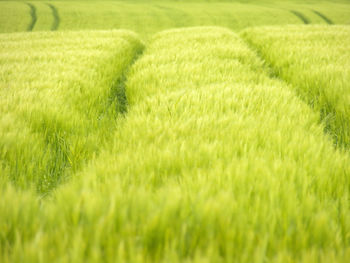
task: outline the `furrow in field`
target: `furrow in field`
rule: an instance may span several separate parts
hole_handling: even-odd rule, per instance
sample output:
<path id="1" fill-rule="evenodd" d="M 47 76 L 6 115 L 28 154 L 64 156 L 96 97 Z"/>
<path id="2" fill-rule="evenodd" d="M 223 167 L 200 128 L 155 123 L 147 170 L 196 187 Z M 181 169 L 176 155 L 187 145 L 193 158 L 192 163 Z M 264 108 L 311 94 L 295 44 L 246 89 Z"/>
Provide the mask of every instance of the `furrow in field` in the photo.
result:
<path id="1" fill-rule="evenodd" d="M 312 10 L 313 12 L 314 13 L 323 19 L 326 23 L 331 25 L 332 23 L 333 25 L 333 21 L 326 16 L 320 12 L 315 10 Z"/>
<path id="2" fill-rule="evenodd" d="M 37 15 L 36 8 L 33 4 L 29 3 L 25 3 L 29 6 L 30 10 L 31 21 L 27 28 L 27 31 L 33 31 L 33 29 L 36 23 L 37 19 Z"/>
<path id="3" fill-rule="evenodd" d="M 45 2 L 37 1 L 38 2 L 34 2 L 36 10 L 35 9 L 37 19 L 36 20 L 34 28 L 31 30 L 32 32 L 49 31 L 51 30 L 51 28 L 53 21 L 52 11 L 48 5 Z"/>
<path id="4" fill-rule="evenodd" d="M 268 27 L 256 29 L 248 29 L 242 32 L 243 38 L 260 53 L 263 58 L 271 65 L 275 75 L 290 83 L 300 97 L 306 101 L 315 111 L 319 113 L 320 118 L 325 126 L 325 131 L 333 137 L 334 143 L 337 147 L 349 149 L 350 143 L 350 89 L 349 85 L 350 77 L 349 65 L 350 57 L 350 50 L 346 44 L 350 41 L 350 32 L 348 27 L 344 26 L 314 26 L 310 27 L 296 26 L 288 27 Z"/>
<path id="5" fill-rule="evenodd" d="M 16 231 L 12 241 L 20 250 L 23 257 L 30 253 L 34 262 L 49 262 L 60 257 L 70 262 L 78 257 L 82 262 L 99 261 L 102 257 L 105 262 L 177 262 L 253 262 L 318 262 L 341 261 L 349 244 L 350 213 L 347 207 L 350 185 L 349 156 L 336 150 L 318 122 L 318 116 L 282 82 L 267 76 L 263 63 L 237 35 L 228 30 L 215 27 L 205 27 L 165 31 L 154 36 L 143 55 L 132 67 L 127 78 L 126 88 L 129 106 L 126 117 L 114 134 L 114 140 L 106 146 L 104 151 L 73 180 L 56 191 L 53 199 L 37 207 L 35 200 L 26 207 L 29 199 L 7 190 L 0 201 L 0 211 L 10 223 L 1 237 L 11 236 Z M 16 249 L 7 248 L 2 256 L 10 260 L 17 258 Z M 34 216 L 15 217 L 18 211 L 30 208 Z M 18 204 L 9 210 L 4 204 L 13 197 Z M 42 253 L 38 255 L 31 253 L 33 247 Z"/>
<path id="6" fill-rule="evenodd" d="M 50 4 L 47 4 L 51 10 L 52 11 L 52 15 L 54 19 L 53 23 L 51 27 L 51 31 L 56 31 L 58 29 L 60 22 L 60 17 L 57 9 L 54 5 Z"/>
<path id="7" fill-rule="evenodd" d="M 142 55 L 143 49 L 140 49 L 136 51 L 134 56 L 129 66 L 124 69 L 119 76 L 117 76 L 112 85 L 111 91 L 108 99 L 112 105 L 114 100 L 115 102 L 116 108 L 115 109 L 118 114 L 122 114 L 123 115 L 127 113 L 128 107 L 128 102 L 126 94 L 126 89 L 127 75 L 131 67 L 137 60 Z"/>
<path id="8" fill-rule="evenodd" d="M 102 32 L 84 31 L 86 32 L 18 34 L 3 34 L 0 38 L 0 47 L 1 77 L 0 85 L 2 92 L 0 103 L 0 158 L 6 169 L 6 177 L 17 186 L 25 189 L 33 187 L 41 194 L 47 194 L 59 184 L 65 181 L 93 156 L 97 154 L 101 145 L 108 139 L 115 127 L 118 114 L 125 110 L 125 102 L 120 99 L 124 91 L 118 87 L 116 95 L 115 79 L 122 79 L 129 66 L 142 49 L 142 45 L 135 35 L 126 31 L 116 31 Z M 26 45 L 26 49 L 19 48 Z"/>
<path id="9" fill-rule="evenodd" d="M 301 12 L 294 10 L 289 11 L 296 16 L 305 24 L 310 24 L 310 20 L 303 14 Z"/>

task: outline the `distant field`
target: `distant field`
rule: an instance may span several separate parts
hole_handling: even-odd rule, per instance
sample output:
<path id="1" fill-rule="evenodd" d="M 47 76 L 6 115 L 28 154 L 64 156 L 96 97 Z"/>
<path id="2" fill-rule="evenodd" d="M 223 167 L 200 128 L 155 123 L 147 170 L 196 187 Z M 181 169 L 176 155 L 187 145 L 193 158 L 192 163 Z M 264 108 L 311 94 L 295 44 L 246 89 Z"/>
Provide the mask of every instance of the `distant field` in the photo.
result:
<path id="1" fill-rule="evenodd" d="M 245 1 L 90 1 L 0 1 L 0 263 L 131 262 L 155 262 L 314 263 L 349 263 L 350 256 L 350 1 L 257 0 Z"/>
<path id="2" fill-rule="evenodd" d="M 149 37 L 154 33 L 169 28 L 191 26 L 223 26 L 235 30 L 240 30 L 247 27 L 262 25 L 305 24 L 350 24 L 350 8 L 346 2 L 323 2 L 319 3 L 311 1 L 307 4 L 299 1 L 290 1 L 276 2 L 266 1 L 230 2 L 188 2 L 154 1 L 149 2 L 111 1 L 99 1 L 96 7 L 96 1 L 32 1 L 28 2 L 0 2 L 0 12 L 5 15 L 0 17 L 0 32 L 59 30 L 96 29 L 127 29 L 135 31 L 145 37 Z"/>

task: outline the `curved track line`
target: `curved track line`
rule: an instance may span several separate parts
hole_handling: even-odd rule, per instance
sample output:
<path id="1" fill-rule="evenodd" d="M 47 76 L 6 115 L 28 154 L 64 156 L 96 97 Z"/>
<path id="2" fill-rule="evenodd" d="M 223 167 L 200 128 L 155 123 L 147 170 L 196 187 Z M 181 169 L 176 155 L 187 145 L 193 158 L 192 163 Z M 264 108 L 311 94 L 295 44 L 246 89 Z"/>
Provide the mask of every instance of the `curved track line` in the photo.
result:
<path id="1" fill-rule="evenodd" d="M 314 13 L 323 19 L 326 23 L 332 25 L 330 24 L 334 24 L 332 20 L 331 20 L 323 14 L 315 10 L 312 10 L 313 12 Z"/>
<path id="2" fill-rule="evenodd" d="M 36 8 L 33 4 L 29 3 L 25 3 L 29 6 L 30 10 L 31 21 L 27 28 L 27 31 L 32 31 L 37 21 L 37 15 Z"/>
<path id="3" fill-rule="evenodd" d="M 294 14 L 296 16 L 301 20 L 302 20 L 304 24 L 310 24 L 310 20 L 301 13 L 297 11 L 293 10 L 290 10 L 290 12 Z"/>
<path id="4" fill-rule="evenodd" d="M 127 80 L 127 74 L 132 65 L 142 56 L 144 50 L 141 50 L 136 53 L 135 54 L 132 60 L 129 65 L 125 68 L 121 75 L 116 79 L 115 80 L 111 88 L 111 91 L 109 97 L 109 105 L 112 105 L 113 102 L 116 102 L 116 106 L 115 111 L 116 109 L 116 114 L 121 114 L 123 115 L 127 113 L 128 109 L 128 101 L 126 93 L 126 88 L 125 88 Z"/>
<path id="5" fill-rule="evenodd" d="M 47 7 L 48 5 L 50 9 L 51 9 L 54 20 L 52 25 L 51 28 L 52 31 L 56 31 L 58 28 L 60 23 L 60 19 L 59 14 L 57 9 L 54 5 L 50 4 L 47 3 Z"/>

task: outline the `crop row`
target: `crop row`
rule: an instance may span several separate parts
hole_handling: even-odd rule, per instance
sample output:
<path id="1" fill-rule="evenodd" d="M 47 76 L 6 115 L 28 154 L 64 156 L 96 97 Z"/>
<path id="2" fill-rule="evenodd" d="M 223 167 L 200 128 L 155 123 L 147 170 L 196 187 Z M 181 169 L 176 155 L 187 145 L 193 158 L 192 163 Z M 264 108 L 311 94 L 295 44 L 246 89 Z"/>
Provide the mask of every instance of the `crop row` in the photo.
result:
<path id="1" fill-rule="evenodd" d="M 112 139 L 96 158 L 77 173 L 70 183 L 57 188 L 52 198 L 40 202 L 32 192 L 18 190 L 0 181 L 0 227 L 5 230 L 0 232 L 0 261 L 19 262 L 25 260 L 36 262 L 100 262 L 102 257 L 105 262 L 294 262 L 339 262 L 350 257 L 349 245 L 350 217 L 348 206 L 350 177 L 349 156 L 335 149 L 330 139 L 325 135 L 317 113 L 295 95 L 291 88 L 279 79 L 270 78 L 263 63 L 239 36 L 228 30 L 216 27 L 206 27 L 166 31 L 154 36 L 143 55 L 132 67 L 128 74 L 126 88 L 129 105 L 127 117 L 119 123 L 117 129 L 109 130 Z M 64 104 L 49 100 L 61 117 L 66 105 L 77 107 L 77 112 L 96 108 L 82 98 L 88 97 L 95 98 L 101 90 L 92 90 L 95 96 L 82 96 L 70 89 L 64 89 Z M 91 67 L 83 66 L 76 76 L 88 88 L 95 87 L 97 74 L 83 73 Z M 101 131 L 108 128 L 104 125 L 87 126 L 90 133 L 78 134 L 79 138 L 95 133 L 91 127 Z M 69 59 L 70 63 L 79 59 L 78 65 L 86 65 L 83 54 Z"/>
<path id="2" fill-rule="evenodd" d="M 56 186 L 58 182 L 62 181 L 70 174 L 75 171 L 95 153 L 100 145 L 115 127 L 115 116 L 119 110 L 125 106 L 120 103 L 125 103 L 121 82 L 125 70 L 142 48 L 141 43 L 133 34 L 121 31 L 95 32 L 86 32 L 77 33 L 64 33 L 4 34 L 0 36 L 0 88 L 1 92 L 0 101 L 0 155 L 7 177 L 17 185 L 24 188 L 35 187 L 41 193 L 45 193 Z"/>
<path id="3" fill-rule="evenodd" d="M 350 148 L 350 48 L 348 44 L 350 41 L 350 28 L 346 26 L 338 26 L 326 27 L 322 26 L 304 27 L 291 26 L 287 28 L 275 27 L 249 29 L 243 32 L 243 37 L 255 47 L 261 55 L 271 66 L 275 74 L 283 79 L 294 87 L 297 93 L 317 111 L 320 112 L 321 118 L 326 125 L 325 130 L 331 134 L 334 140 L 335 145 L 346 148 Z"/>

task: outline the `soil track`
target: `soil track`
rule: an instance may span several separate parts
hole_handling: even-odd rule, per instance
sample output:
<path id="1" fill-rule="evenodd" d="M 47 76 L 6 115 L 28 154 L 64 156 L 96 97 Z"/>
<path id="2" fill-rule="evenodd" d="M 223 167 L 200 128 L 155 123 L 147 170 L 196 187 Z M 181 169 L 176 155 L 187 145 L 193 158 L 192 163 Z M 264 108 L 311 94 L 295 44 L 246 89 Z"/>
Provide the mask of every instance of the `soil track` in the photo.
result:
<path id="1" fill-rule="evenodd" d="M 323 14 L 315 10 L 312 10 L 313 12 L 314 13 L 320 17 L 328 24 L 334 24 L 332 20 L 331 20 Z"/>
<path id="2" fill-rule="evenodd" d="M 33 4 L 29 3 L 25 3 L 29 6 L 30 10 L 31 21 L 27 28 L 27 31 L 32 31 L 35 25 L 37 20 L 37 15 L 36 8 Z"/>
<path id="3" fill-rule="evenodd" d="M 304 24 L 310 24 L 310 20 L 301 13 L 297 11 L 293 10 L 290 10 L 290 12 L 294 14 L 296 16 L 302 21 L 303 21 Z"/>
<path id="4" fill-rule="evenodd" d="M 126 94 L 126 90 L 125 88 L 127 80 L 127 74 L 132 65 L 142 56 L 143 50 L 135 54 L 135 55 L 129 66 L 125 68 L 124 72 L 115 80 L 113 86 L 112 84 L 111 92 L 109 97 L 110 105 L 113 101 L 117 100 L 116 108 L 116 112 L 117 114 L 121 114 L 123 115 L 127 113 L 128 107 L 128 102 Z"/>
<path id="5" fill-rule="evenodd" d="M 60 19 L 59 14 L 57 9 L 54 5 L 50 4 L 47 4 L 49 7 L 51 9 L 54 20 L 52 25 L 51 28 L 52 31 L 56 31 L 58 28 L 60 23 Z"/>

